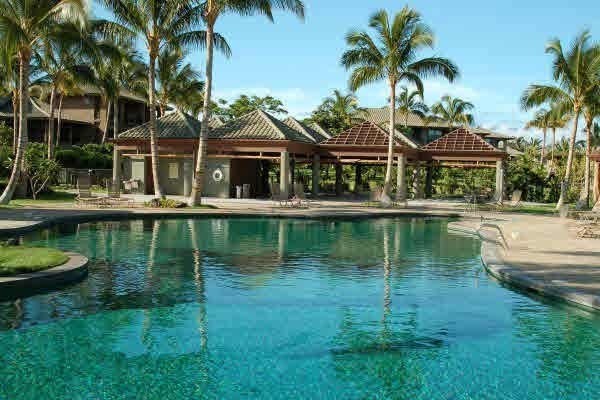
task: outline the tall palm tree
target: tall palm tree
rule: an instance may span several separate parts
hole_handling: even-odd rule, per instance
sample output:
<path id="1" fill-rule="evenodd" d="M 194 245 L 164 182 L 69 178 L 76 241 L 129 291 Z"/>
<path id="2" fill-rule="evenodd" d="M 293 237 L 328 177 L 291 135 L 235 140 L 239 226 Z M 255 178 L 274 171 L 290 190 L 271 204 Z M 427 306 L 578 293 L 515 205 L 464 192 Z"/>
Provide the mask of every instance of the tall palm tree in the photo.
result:
<path id="1" fill-rule="evenodd" d="M 50 35 L 53 28 L 58 24 L 70 21 L 84 25 L 86 21 L 85 1 L 81 0 L 0 0 L 0 35 L 4 40 L 3 45 L 14 50 L 18 60 L 19 68 L 19 130 L 14 162 L 8 184 L 0 197 L 0 204 L 7 204 L 11 199 L 19 180 L 28 136 L 27 113 L 29 98 L 28 90 L 31 59 L 34 52 L 39 51 L 39 45 Z"/>
<path id="2" fill-rule="evenodd" d="M 584 182 L 580 197 L 580 202 L 586 206 L 589 206 L 590 191 L 591 185 L 591 162 L 592 140 L 592 136 L 594 121 L 600 114 L 600 64 L 597 71 L 597 78 L 596 89 L 589 93 L 585 98 L 582 112 L 585 124 L 586 140 L 586 154 L 585 159 Z"/>
<path id="3" fill-rule="evenodd" d="M 212 99 L 213 61 L 213 47 L 215 34 L 214 30 L 215 25 L 221 16 L 229 13 L 247 16 L 257 14 L 266 16 L 269 20 L 273 21 L 272 9 L 278 9 L 290 11 L 302 18 L 304 17 L 304 6 L 301 0 L 200 0 L 201 6 L 204 11 L 203 16 L 206 26 L 206 58 L 204 102 L 202 112 L 202 122 L 193 181 L 189 204 L 195 207 L 201 203 L 204 173 L 207 156 L 207 143 L 211 110 L 213 106 Z M 229 50 L 224 48 L 225 54 L 229 55 Z"/>
<path id="4" fill-rule="evenodd" d="M 523 94 L 521 100 L 522 108 L 526 110 L 539 105 L 557 102 L 568 104 L 573 116 L 573 127 L 570 137 L 570 143 L 565 174 L 561 186 L 561 193 L 556 206 L 558 210 L 567 200 L 567 195 L 571 179 L 575 146 L 579 119 L 587 98 L 597 87 L 600 75 L 600 45 L 590 43 L 590 33 L 586 31 L 577 36 L 570 48 L 565 52 L 559 39 L 551 40 L 546 47 L 546 53 L 553 55 L 553 78 L 557 81 L 555 85 L 545 85 L 535 84 L 528 87 Z"/>
<path id="5" fill-rule="evenodd" d="M 444 95 L 439 102 L 435 103 L 431 108 L 434 119 L 445 122 L 452 128 L 458 126 L 468 126 L 474 124 L 474 117 L 470 112 L 474 109 L 474 105 L 471 102 L 465 101 L 459 98 L 455 98 L 449 95 Z"/>
<path id="6" fill-rule="evenodd" d="M 395 129 L 395 110 L 397 85 L 402 82 L 412 84 L 423 94 L 423 87 L 422 78 L 432 76 L 442 76 L 452 82 L 459 74 L 458 69 L 448 58 L 432 57 L 419 59 L 418 54 L 421 49 L 433 47 L 435 38 L 430 28 L 423 22 L 419 13 L 405 6 L 400 12 L 393 16 L 391 20 L 386 10 L 377 11 L 370 19 L 369 24 L 376 34 L 372 37 L 367 32 L 354 30 L 348 33 L 346 41 L 350 48 L 342 55 L 342 64 L 348 69 L 353 69 L 349 81 L 350 90 L 354 91 L 365 85 L 380 81 L 387 80 L 390 92 L 389 101 L 389 131 L 391 136 Z M 387 166 L 384 187 L 384 194 L 390 196 L 393 159 L 393 149 L 394 141 L 390 139 L 388 149 Z"/>
<path id="7" fill-rule="evenodd" d="M 167 48 L 193 46 L 202 47 L 208 39 L 207 32 L 199 29 L 203 18 L 204 6 L 191 1 L 169 0 L 102 0 L 103 4 L 113 13 L 114 21 L 98 21 L 97 26 L 98 30 L 108 37 L 113 39 L 118 37 L 122 40 L 140 40 L 146 48 L 148 55 L 148 101 L 150 109 L 150 136 L 151 158 L 154 191 L 156 197 L 163 198 L 164 194 L 159 179 L 159 160 L 157 134 L 156 109 L 156 61 L 161 51 Z M 210 40 L 210 45 L 216 44 L 218 48 L 228 49 L 226 42 L 216 33 Z"/>
<path id="8" fill-rule="evenodd" d="M 550 125 L 552 118 L 552 111 L 546 108 L 542 108 L 536 112 L 532 120 L 529 121 L 525 126 L 526 129 L 536 128 L 542 130 L 543 134 L 543 138 L 540 155 L 540 164 L 543 164 L 545 156 L 546 145 L 547 131 Z"/>
<path id="9" fill-rule="evenodd" d="M 157 100 L 161 115 L 165 114 L 167 106 L 172 105 L 182 111 L 189 106 L 188 99 L 202 93 L 204 89 L 204 82 L 200 80 L 200 73 L 194 69 L 190 63 L 185 63 L 186 53 L 178 48 L 164 50 L 160 55 L 158 61 L 157 75 L 158 81 Z"/>
<path id="10" fill-rule="evenodd" d="M 49 36 L 44 40 L 40 50 L 34 56 L 37 67 L 42 73 L 32 84 L 46 85 L 49 89 L 49 106 L 47 145 L 47 155 L 49 159 L 53 158 L 55 134 L 55 114 L 59 87 L 67 85 L 68 80 L 83 78 L 84 74 L 79 73 L 86 55 L 90 56 L 92 52 L 96 51 L 96 44 L 86 31 L 81 30 L 79 26 L 71 23 L 64 23 L 53 27 Z"/>
<path id="11" fill-rule="evenodd" d="M 426 115 L 429 110 L 428 106 L 423 101 L 423 93 L 417 90 L 409 92 L 408 88 L 402 87 L 396 101 L 397 111 L 401 113 L 404 117 L 404 127 L 407 128 L 409 116 L 414 113 L 425 120 Z"/>
<path id="12" fill-rule="evenodd" d="M 17 59 L 15 56 L 16 52 L 11 49 L 8 45 L 0 46 L 0 92 L 4 95 L 10 95 L 12 100 L 13 116 L 13 140 L 12 149 L 13 155 L 16 150 L 17 144 L 19 119 L 18 117 L 19 113 L 18 82 L 18 64 Z M 7 43 L 1 35 L 0 37 L 0 43 Z"/>

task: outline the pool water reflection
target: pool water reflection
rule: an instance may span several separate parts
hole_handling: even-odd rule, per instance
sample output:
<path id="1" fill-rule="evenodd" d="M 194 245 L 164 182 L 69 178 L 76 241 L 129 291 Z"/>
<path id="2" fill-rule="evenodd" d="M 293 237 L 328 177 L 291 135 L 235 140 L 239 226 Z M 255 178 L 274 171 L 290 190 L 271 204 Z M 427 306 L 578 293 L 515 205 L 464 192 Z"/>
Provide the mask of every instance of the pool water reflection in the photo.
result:
<path id="1" fill-rule="evenodd" d="M 0 399 L 127 399 L 250 398 L 273 399 L 305 398 L 462 399 L 594 399 L 600 392 L 600 319 L 587 312 L 534 299 L 501 286 L 486 275 L 479 259 L 479 243 L 475 238 L 447 233 L 447 220 L 408 218 L 349 221 L 315 221 L 272 219 L 135 220 L 61 226 L 25 236 L 24 242 L 80 252 L 92 260 L 87 280 L 54 292 L 0 304 Z"/>

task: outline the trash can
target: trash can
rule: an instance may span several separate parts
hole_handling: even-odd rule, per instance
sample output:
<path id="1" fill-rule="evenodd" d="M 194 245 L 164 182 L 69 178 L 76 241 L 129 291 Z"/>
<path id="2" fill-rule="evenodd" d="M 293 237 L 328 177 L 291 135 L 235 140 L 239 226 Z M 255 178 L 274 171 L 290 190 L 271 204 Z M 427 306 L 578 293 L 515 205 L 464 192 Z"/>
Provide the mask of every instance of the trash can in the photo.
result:
<path id="1" fill-rule="evenodd" d="M 241 199 L 242 197 L 242 186 L 240 185 L 236 185 L 236 197 L 237 199 Z"/>
<path id="2" fill-rule="evenodd" d="M 249 184 L 243 184 L 242 187 L 242 196 L 245 200 L 246 199 L 250 198 L 250 189 L 251 185 Z"/>

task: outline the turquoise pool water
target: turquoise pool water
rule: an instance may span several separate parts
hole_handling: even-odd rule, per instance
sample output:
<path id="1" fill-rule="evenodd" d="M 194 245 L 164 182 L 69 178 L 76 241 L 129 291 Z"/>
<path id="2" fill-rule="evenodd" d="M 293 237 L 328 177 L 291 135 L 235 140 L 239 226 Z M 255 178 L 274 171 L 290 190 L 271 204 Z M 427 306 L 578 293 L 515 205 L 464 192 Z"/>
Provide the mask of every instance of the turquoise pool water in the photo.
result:
<path id="1" fill-rule="evenodd" d="M 448 233 L 445 219 L 406 219 L 347 221 L 313 221 L 261 219 L 146 220 L 67 225 L 25 236 L 26 243 L 53 246 L 82 253 L 92 259 L 87 280 L 54 292 L 0 304 L 0 399 L 483 399 L 600 399 L 600 319 L 585 311 L 533 298 L 504 287 L 487 276 L 481 264 L 477 239 Z"/>

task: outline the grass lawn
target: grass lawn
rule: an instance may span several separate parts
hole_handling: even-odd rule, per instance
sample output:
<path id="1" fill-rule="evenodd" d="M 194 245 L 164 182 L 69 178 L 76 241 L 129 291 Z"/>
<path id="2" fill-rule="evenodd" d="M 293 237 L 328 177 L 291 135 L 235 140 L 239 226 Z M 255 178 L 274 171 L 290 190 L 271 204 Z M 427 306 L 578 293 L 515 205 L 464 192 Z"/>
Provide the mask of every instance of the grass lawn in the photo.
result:
<path id="1" fill-rule="evenodd" d="M 27 206 L 39 206 L 41 207 L 67 203 L 74 202 L 76 196 L 74 193 L 70 193 L 62 191 L 51 191 L 53 192 L 44 193 L 38 196 L 36 200 L 30 198 L 24 199 L 14 199 L 9 203 L 8 207 L 13 207 L 17 208 Z"/>
<path id="2" fill-rule="evenodd" d="M 15 275 L 21 273 L 39 271 L 60 265 L 64 263 L 68 260 L 68 256 L 61 251 L 56 249 L 20 246 L 0 246 L 0 275 L 6 276 Z"/>

